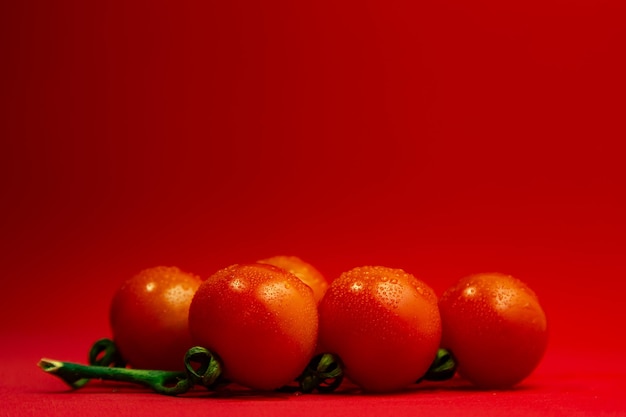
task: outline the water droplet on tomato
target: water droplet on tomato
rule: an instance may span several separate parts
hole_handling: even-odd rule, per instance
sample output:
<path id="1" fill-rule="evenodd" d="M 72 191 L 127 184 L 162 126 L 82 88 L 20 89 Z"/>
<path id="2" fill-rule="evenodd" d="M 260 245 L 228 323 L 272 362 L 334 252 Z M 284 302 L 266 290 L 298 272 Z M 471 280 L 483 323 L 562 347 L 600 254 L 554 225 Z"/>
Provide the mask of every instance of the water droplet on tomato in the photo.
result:
<path id="1" fill-rule="evenodd" d="M 464 295 L 469 297 L 473 297 L 476 293 L 476 288 L 473 286 L 471 286 L 468 284 L 463 292 Z"/>

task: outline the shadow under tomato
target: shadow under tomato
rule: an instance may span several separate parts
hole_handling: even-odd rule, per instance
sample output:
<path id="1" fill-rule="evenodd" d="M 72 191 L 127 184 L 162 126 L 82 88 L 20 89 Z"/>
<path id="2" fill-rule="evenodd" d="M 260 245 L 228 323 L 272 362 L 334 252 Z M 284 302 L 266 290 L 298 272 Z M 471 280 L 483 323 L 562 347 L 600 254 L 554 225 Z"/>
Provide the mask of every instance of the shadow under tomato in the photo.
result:
<path id="1" fill-rule="evenodd" d="M 157 396 L 163 398 L 176 398 L 187 399 L 200 398 L 204 399 L 211 398 L 226 400 L 230 399 L 235 400 L 248 400 L 248 399 L 273 401 L 274 400 L 286 400 L 296 396 L 307 395 L 300 393 L 288 393 L 276 391 L 266 391 L 252 390 L 245 387 L 234 384 L 215 390 L 210 391 L 202 387 L 194 387 L 186 393 L 170 396 L 156 393 L 149 388 L 139 385 L 121 382 L 103 381 L 93 381 L 79 389 L 64 388 L 54 391 L 46 391 L 45 394 L 66 395 L 95 395 L 102 394 L 106 395 L 111 394 L 144 395 Z M 44 394 L 43 390 L 35 393 L 40 394 Z"/>
<path id="2" fill-rule="evenodd" d="M 454 392 L 461 393 L 507 393 L 533 391 L 541 388 L 535 384 L 528 383 L 505 389 L 484 389 L 474 386 L 461 378 L 457 377 L 446 381 L 438 382 L 425 381 L 409 386 L 402 390 L 386 393 L 373 393 L 364 391 L 349 381 L 345 381 L 336 391 L 329 393 L 320 393 L 316 392 L 305 394 L 298 392 L 266 391 L 254 390 L 235 384 L 230 384 L 217 390 L 210 391 L 202 387 L 193 387 L 189 392 L 172 397 L 189 399 L 198 398 L 206 399 L 210 398 L 235 401 L 242 400 L 268 401 L 287 400 L 297 397 L 310 396 L 333 398 L 362 396 L 368 398 L 423 394 L 450 393 Z M 92 381 L 80 389 L 63 388 L 57 391 L 47 391 L 46 394 L 73 395 L 120 394 L 160 396 L 164 398 L 169 396 L 156 393 L 147 387 L 122 382 L 106 381 Z"/>
<path id="3" fill-rule="evenodd" d="M 455 391 L 462 392 L 519 392 L 534 390 L 538 388 L 533 384 L 522 383 L 522 384 L 507 388 L 497 389 L 488 389 L 475 386 L 459 377 L 456 377 L 449 380 L 440 382 L 432 382 L 428 381 L 413 385 L 409 389 L 413 392 L 420 391 L 429 392 L 444 391 L 451 392 Z"/>
<path id="4" fill-rule="evenodd" d="M 369 397 L 387 397 L 391 395 L 397 396 L 408 395 L 414 395 L 422 393 L 426 394 L 449 393 L 457 392 L 458 393 L 507 393 L 531 391 L 537 390 L 539 387 L 533 384 L 524 383 L 510 388 L 502 389 L 486 389 L 477 387 L 457 376 L 449 380 L 437 382 L 431 381 L 424 381 L 409 386 L 401 390 L 387 393 L 379 393 L 363 391 L 357 386 L 350 383 L 342 385 L 337 391 L 331 394 L 324 395 L 335 395 L 339 396 L 344 395 L 348 396 L 359 395 Z"/>

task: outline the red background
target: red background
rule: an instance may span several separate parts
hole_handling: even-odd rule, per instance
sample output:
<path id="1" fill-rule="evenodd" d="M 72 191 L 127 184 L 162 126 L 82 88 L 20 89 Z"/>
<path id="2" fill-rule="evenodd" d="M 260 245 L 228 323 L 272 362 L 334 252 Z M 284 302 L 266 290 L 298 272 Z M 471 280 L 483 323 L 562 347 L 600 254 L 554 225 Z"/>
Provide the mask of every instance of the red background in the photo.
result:
<path id="1" fill-rule="evenodd" d="M 432 285 L 438 293 L 464 275 L 487 270 L 514 274 L 536 290 L 549 316 L 552 334 L 549 351 L 537 375 L 586 370 L 613 372 L 608 359 L 623 365 L 626 343 L 616 330 L 624 321 L 626 203 L 622 143 L 626 137 L 626 24 L 626 6 L 619 0 L 558 0 L 498 2 L 485 0 L 260 2 L 235 0 L 219 2 L 117 1 L 105 2 L 8 0 L 0 5 L 1 93 L 0 140 L 2 302 L 0 306 L 3 361 L 22 359 L 26 367 L 43 355 L 81 361 L 94 338 L 109 335 L 107 317 L 110 298 L 120 282 L 147 267 L 170 264 L 206 276 L 224 266 L 279 254 L 295 254 L 317 266 L 330 279 L 355 266 L 375 264 L 404 268 Z M 52 402 L 59 384 L 33 372 L 28 382 L 15 375 L 15 366 L 5 371 L 13 393 L 34 390 Z"/>

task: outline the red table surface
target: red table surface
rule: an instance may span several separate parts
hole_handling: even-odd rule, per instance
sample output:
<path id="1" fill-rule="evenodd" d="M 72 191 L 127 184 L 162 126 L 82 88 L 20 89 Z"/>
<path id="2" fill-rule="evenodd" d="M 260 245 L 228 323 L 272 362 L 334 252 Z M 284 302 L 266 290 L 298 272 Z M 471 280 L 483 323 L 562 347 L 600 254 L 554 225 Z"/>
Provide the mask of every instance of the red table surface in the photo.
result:
<path id="1" fill-rule="evenodd" d="M 87 340 L 79 339 L 70 344 L 57 338 L 25 338 L 3 341 L 3 362 L 0 384 L 1 416 L 79 415 L 88 416 L 121 415 L 147 416 L 156 415 L 219 415 L 240 416 L 249 415 L 274 416 L 301 415 L 322 416 L 327 415 L 350 416 L 364 415 L 480 416 L 626 416 L 626 399 L 624 395 L 626 372 L 626 357 L 603 358 L 600 351 L 595 355 L 550 351 L 534 374 L 514 389 L 501 391 L 477 390 L 458 378 L 442 383 L 428 383 L 411 387 L 403 392 L 380 395 L 365 395 L 346 382 L 337 393 L 300 395 L 255 392 L 241 388 L 232 388 L 229 392 L 217 395 L 198 389 L 179 397 L 162 396 L 140 387 L 109 382 L 93 382 L 80 390 L 72 391 L 58 379 L 40 371 L 35 365 L 44 352 L 57 358 L 85 362 L 79 347 L 89 347 Z"/>
<path id="2" fill-rule="evenodd" d="M 0 415 L 250 414 L 495 415 L 624 415 L 624 312 L 626 285 L 626 177 L 623 145 L 626 134 L 626 3 L 620 0 L 273 1 L 75 1 L 7 0 L 0 2 L 0 212 Z M 110 333 L 107 321 L 110 298 L 121 282 L 144 268 L 171 264 L 206 277 L 222 267 L 280 254 L 297 255 L 312 263 L 331 280 L 352 267 L 371 264 L 402 268 L 430 284 L 439 295 L 461 277 L 476 272 L 503 271 L 524 280 L 538 295 L 550 321 L 550 347 L 540 367 L 518 390 L 478 392 L 456 381 L 443 388 L 425 387 L 383 397 L 348 394 L 299 396 L 238 394 L 223 398 L 166 398 L 135 389 L 98 385 L 73 393 L 34 366 L 41 356 L 82 362 L 91 342 Z"/>

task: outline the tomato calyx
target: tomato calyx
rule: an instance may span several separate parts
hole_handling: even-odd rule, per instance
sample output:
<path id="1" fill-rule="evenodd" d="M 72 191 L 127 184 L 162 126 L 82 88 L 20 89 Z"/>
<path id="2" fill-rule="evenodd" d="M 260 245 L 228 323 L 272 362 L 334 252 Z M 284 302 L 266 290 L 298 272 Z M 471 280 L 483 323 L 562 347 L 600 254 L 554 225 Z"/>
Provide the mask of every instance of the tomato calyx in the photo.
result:
<path id="1" fill-rule="evenodd" d="M 455 375 L 457 367 L 457 362 L 453 354 L 448 350 L 439 347 L 435 358 L 425 375 L 420 378 L 417 382 L 418 383 L 422 381 L 436 381 L 434 382 L 444 381 L 450 379 Z"/>
<path id="2" fill-rule="evenodd" d="M 193 384 L 203 386 L 208 389 L 215 389 L 228 383 L 223 379 L 222 362 L 214 353 L 203 347 L 195 346 L 188 350 L 184 359 L 187 377 Z"/>
<path id="3" fill-rule="evenodd" d="M 338 357 L 329 353 L 325 353 L 316 356 L 310 361 L 306 369 L 297 379 L 301 393 L 309 393 L 316 390 L 322 393 L 328 393 L 333 391 L 339 387 L 343 380 L 343 365 Z"/>
<path id="4" fill-rule="evenodd" d="M 114 341 L 108 338 L 102 338 L 95 342 L 91 348 L 88 355 L 90 365 L 100 366 L 126 367 L 127 363 L 121 355 Z"/>

